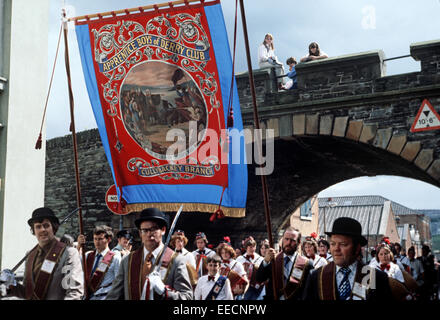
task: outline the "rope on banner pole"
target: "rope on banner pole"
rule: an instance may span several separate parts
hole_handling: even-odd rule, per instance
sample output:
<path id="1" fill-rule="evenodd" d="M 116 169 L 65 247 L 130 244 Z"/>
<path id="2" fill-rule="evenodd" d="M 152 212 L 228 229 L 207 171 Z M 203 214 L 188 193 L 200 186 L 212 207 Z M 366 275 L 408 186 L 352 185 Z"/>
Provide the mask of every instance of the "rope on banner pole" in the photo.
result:
<path id="1" fill-rule="evenodd" d="M 41 126 L 40 129 L 39 136 L 36 143 L 35 148 L 36 149 L 41 149 L 42 147 L 42 132 L 46 114 L 48 102 L 50 94 L 56 66 L 57 58 L 58 56 L 61 39 L 63 27 L 63 24 L 61 23 L 58 39 L 57 47 L 52 70 L 51 77 L 50 81 L 44 109 Z"/>

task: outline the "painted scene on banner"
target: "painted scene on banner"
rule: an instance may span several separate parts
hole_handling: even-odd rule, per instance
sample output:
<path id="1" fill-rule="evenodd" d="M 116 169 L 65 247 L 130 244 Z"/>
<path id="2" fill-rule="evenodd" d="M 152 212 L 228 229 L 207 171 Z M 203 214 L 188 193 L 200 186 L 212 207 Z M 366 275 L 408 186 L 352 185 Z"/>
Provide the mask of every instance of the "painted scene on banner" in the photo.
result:
<path id="1" fill-rule="evenodd" d="M 219 134 L 225 127 L 224 111 L 216 63 L 211 44 L 208 24 L 201 8 L 192 8 L 184 13 L 175 13 L 169 10 L 160 14 L 153 12 L 133 15 L 129 17 L 105 19 L 89 24 L 90 36 L 93 47 L 96 77 L 101 89 L 100 95 L 110 148 L 110 152 L 114 162 L 124 164 L 125 169 L 115 172 L 120 185 L 169 182 L 214 184 L 223 186 L 227 185 L 227 176 L 228 166 L 221 163 L 221 150 L 226 139 L 217 139 L 217 144 L 213 146 L 209 139 L 205 139 L 207 128 Z M 185 142 L 169 133 L 171 129 L 177 129 L 185 138 Z M 205 144 L 204 152 L 200 154 L 199 149 Z M 168 152 L 172 145 L 172 151 Z"/>

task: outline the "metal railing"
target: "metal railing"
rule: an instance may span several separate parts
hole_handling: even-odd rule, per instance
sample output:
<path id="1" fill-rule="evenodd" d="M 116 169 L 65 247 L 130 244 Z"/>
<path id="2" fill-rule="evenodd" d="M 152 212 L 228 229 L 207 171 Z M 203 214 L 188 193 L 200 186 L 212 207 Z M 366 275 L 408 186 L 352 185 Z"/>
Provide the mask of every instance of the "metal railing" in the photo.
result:
<path id="1" fill-rule="evenodd" d="M 402 55 L 404 56 L 399 56 L 385 59 L 382 61 L 387 61 L 399 59 L 410 57 L 412 56 L 410 55 Z"/>

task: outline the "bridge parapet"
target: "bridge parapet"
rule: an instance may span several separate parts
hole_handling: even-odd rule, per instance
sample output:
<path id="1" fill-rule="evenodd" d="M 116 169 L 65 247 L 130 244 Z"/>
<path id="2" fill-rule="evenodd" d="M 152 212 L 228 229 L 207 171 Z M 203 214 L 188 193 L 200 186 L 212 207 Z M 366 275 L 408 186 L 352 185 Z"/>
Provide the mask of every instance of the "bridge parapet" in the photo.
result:
<path id="1" fill-rule="evenodd" d="M 410 162 L 423 171 L 440 186 L 440 130 L 432 130 L 413 133 L 410 130 L 423 100 L 428 99 L 435 109 L 440 113 L 440 40 L 416 43 L 410 46 L 411 57 L 421 62 L 421 71 L 389 76 L 385 76 L 385 61 L 383 52 L 379 50 L 331 58 L 299 64 L 296 68 L 298 77 L 298 90 L 284 92 L 266 91 L 261 84 L 270 80 L 270 73 L 266 73 L 260 80 L 258 106 L 260 118 L 260 127 L 274 129 L 275 138 L 311 136 L 327 136 L 347 139 L 385 150 Z M 253 128 L 253 110 L 246 105 L 242 110 L 244 127 Z M 241 73 L 238 88 L 246 88 L 246 78 Z M 239 91 L 240 100 L 249 98 Z"/>
<path id="2" fill-rule="evenodd" d="M 298 85 L 298 90 L 278 92 L 274 72 L 269 69 L 259 69 L 253 70 L 257 97 L 257 105 L 262 106 L 269 106 L 300 102 L 305 102 L 349 96 L 356 96 L 424 86 L 440 82 L 440 40 L 429 41 L 411 44 L 410 49 L 411 56 L 417 61 L 421 61 L 421 71 L 390 76 L 386 76 L 386 66 L 385 55 L 382 50 L 378 50 L 340 56 L 298 64 L 296 68 Z M 242 110 L 253 108 L 247 71 L 236 75 L 237 86 Z"/>
<path id="3" fill-rule="evenodd" d="M 372 93 L 374 89 L 374 80 L 382 77 L 385 73 L 384 53 L 380 50 L 334 57 L 299 64 L 296 66 L 299 96 L 299 101 L 307 101 L 324 99 L 340 97 L 350 95 L 357 95 L 361 94 Z"/>
<path id="4" fill-rule="evenodd" d="M 440 74 L 440 40 L 434 40 L 432 41 L 420 42 L 411 44 L 410 49 L 411 56 L 417 61 L 421 61 L 421 74 Z"/>

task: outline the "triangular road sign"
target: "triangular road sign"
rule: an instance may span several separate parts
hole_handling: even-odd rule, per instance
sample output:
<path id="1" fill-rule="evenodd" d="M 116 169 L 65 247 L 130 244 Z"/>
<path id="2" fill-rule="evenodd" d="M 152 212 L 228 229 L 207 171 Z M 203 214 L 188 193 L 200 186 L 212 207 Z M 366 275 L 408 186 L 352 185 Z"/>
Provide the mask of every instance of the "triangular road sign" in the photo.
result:
<path id="1" fill-rule="evenodd" d="M 440 129 L 440 116 L 433 107 L 427 99 L 424 99 L 421 105 L 414 122 L 410 130 L 412 132 L 416 132 Z"/>

